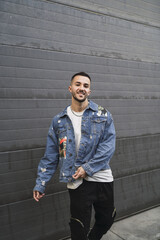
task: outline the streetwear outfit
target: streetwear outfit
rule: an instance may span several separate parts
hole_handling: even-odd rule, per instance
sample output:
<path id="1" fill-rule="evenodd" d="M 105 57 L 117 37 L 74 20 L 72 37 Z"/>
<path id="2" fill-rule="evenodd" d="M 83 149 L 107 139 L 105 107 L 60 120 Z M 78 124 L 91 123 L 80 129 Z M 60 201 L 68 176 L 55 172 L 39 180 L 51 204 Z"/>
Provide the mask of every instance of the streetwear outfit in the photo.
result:
<path id="1" fill-rule="evenodd" d="M 112 156 L 115 150 L 115 130 L 112 117 L 110 113 L 102 107 L 90 101 L 87 107 L 82 113 L 73 112 L 71 107 L 66 107 L 61 113 L 54 117 L 48 133 L 46 149 L 44 156 L 41 160 L 38 167 L 38 175 L 34 190 L 44 193 L 46 184 L 51 178 L 55 172 L 59 162 L 60 170 L 60 182 L 66 182 L 69 190 L 70 199 L 71 221 L 70 219 L 71 237 L 72 240 L 87 240 L 85 239 L 99 240 L 109 229 L 113 223 L 116 212 L 114 207 L 113 184 L 113 178 L 109 163 Z M 84 179 L 73 180 L 72 176 L 80 165 L 86 172 L 88 176 Z M 89 233 L 90 225 L 92 205 L 94 206 L 95 212 L 95 224 Z"/>
<path id="2" fill-rule="evenodd" d="M 83 113 L 85 110 L 82 112 L 75 112 L 70 108 L 72 107 L 68 107 L 67 109 L 67 113 L 72 122 L 72 123 L 74 130 L 75 138 L 76 150 L 76 154 L 78 154 L 79 147 L 80 143 L 81 135 L 81 125 L 82 117 Z M 89 181 L 102 182 L 112 182 L 113 180 L 112 172 L 111 169 L 105 169 L 107 170 L 103 170 L 96 172 L 98 173 L 94 173 L 92 177 L 87 176 L 85 179 L 85 180 Z M 73 182 L 67 184 L 67 187 L 71 189 L 76 189 L 81 183 L 82 185 L 83 179 L 81 178 L 79 178 L 79 179 Z"/>

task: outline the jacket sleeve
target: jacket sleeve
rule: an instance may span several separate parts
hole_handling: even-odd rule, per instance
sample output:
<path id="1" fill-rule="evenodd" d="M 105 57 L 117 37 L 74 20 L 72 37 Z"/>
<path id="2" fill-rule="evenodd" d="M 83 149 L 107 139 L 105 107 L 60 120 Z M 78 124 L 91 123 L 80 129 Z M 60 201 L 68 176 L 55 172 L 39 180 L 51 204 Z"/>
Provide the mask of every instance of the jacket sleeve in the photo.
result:
<path id="1" fill-rule="evenodd" d="M 46 148 L 44 156 L 40 161 L 38 168 L 37 175 L 36 184 L 33 190 L 34 191 L 36 190 L 42 193 L 44 193 L 46 184 L 50 181 L 51 178 L 54 174 L 57 168 L 58 164 L 59 155 L 58 144 L 57 138 L 55 132 L 53 128 L 53 125 L 50 126 L 48 134 Z"/>
<path id="2" fill-rule="evenodd" d="M 104 132 L 102 137 L 101 135 L 101 139 L 97 147 L 96 153 L 95 154 L 88 162 L 83 164 L 82 166 L 83 168 L 89 176 L 92 176 L 94 173 L 104 169 L 106 169 L 106 165 L 108 165 L 110 160 L 112 157 L 114 153 L 115 149 L 116 136 L 115 129 L 112 117 L 112 115 L 108 112 L 107 120 L 106 122 Z"/>

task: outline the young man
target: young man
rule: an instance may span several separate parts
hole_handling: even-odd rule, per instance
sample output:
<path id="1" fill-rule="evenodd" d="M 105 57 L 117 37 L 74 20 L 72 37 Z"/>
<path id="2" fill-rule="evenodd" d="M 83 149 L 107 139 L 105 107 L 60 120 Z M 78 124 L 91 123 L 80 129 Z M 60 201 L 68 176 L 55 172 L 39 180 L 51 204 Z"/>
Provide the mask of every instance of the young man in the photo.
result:
<path id="1" fill-rule="evenodd" d="M 110 113 L 102 107 L 89 100 L 91 80 L 90 76 L 83 72 L 75 74 L 72 78 L 70 83 L 69 90 L 72 96 L 72 101 L 71 106 L 66 107 L 61 113 L 54 117 L 48 134 L 45 156 L 41 160 L 38 167 L 38 175 L 33 193 L 33 197 L 37 201 L 44 196 L 45 186 L 54 174 L 59 163 L 60 167 L 60 182 L 66 182 L 69 192 L 71 217 L 70 221 L 71 237 L 72 240 L 99 240 L 110 228 L 113 223 L 116 212 L 114 207 L 113 184 L 113 179 L 112 172 L 109 165 L 109 162 L 115 150 L 115 130 L 112 117 Z M 90 231 L 90 225 L 92 206 L 94 207 L 95 213 L 95 223 L 92 229 Z"/>

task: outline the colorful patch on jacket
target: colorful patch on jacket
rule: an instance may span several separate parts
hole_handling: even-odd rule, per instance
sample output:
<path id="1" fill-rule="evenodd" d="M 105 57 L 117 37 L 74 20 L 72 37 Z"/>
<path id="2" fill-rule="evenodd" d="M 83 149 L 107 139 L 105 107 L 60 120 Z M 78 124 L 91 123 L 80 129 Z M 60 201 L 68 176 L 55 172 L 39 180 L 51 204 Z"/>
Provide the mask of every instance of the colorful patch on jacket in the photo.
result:
<path id="1" fill-rule="evenodd" d="M 66 158 L 66 147 L 67 143 L 66 145 L 67 141 L 67 137 L 66 136 L 63 138 L 59 138 L 59 153 L 61 158 Z"/>
<path id="2" fill-rule="evenodd" d="M 98 111 L 97 115 L 100 116 L 106 116 L 107 118 L 107 113 L 106 109 L 101 106 L 98 106 Z"/>

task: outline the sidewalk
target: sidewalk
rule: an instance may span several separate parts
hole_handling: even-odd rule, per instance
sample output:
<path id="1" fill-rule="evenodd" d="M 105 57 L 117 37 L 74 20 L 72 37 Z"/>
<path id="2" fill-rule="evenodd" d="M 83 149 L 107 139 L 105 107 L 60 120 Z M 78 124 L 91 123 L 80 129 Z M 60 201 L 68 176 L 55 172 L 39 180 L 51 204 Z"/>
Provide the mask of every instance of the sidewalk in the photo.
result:
<path id="1" fill-rule="evenodd" d="M 160 240 L 160 207 L 155 207 L 157 208 L 151 209 L 149 210 L 124 219 L 119 221 L 115 222 L 110 230 L 105 236 L 103 236 L 102 240 Z"/>
<path id="2" fill-rule="evenodd" d="M 156 207 L 156 208 L 141 213 L 116 222 L 114 224 L 110 230 L 102 239 L 103 240 L 160 240 L 160 207 Z"/>

